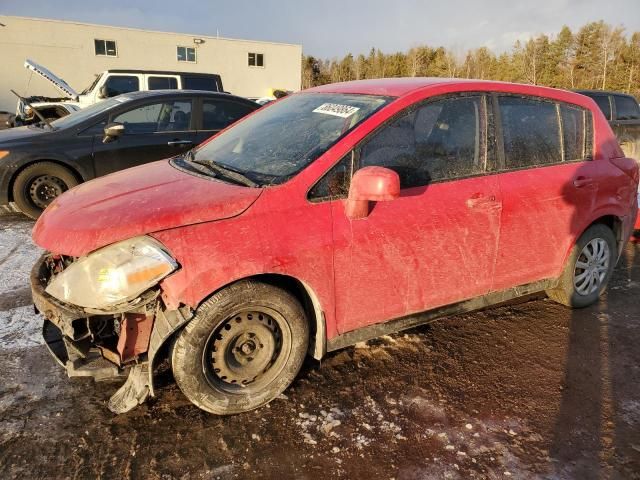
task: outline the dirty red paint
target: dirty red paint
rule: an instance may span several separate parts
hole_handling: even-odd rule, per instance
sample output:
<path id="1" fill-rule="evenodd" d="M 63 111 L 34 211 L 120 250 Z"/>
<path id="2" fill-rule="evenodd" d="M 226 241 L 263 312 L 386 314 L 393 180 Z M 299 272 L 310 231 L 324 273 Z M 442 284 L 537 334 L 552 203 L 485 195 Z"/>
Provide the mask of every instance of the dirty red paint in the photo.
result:
<path id="1" fill-rule="evenodd" d="M 364 326 L 521 284 L 558 276 L 573 243 L 592 221 L 612 215 L 621 221 L 627 239 L 636 218 L 637 166 L 634 180 L 609 160 L 624 157 L 607 122 L 593 100 L 580 94 L 540 87 L 491 82 L 432 79 L 391 79 L 322 86 L 310 92 L 362 93 L 395 96 L 395 100 L 362 123 L 299 174 L 284 184 L 262 189 L 247 188 L 199 178 L 178 171 L 163 161 L 114 174 L 85 184 L 58 198 L 36 224 L 33 237 L 39 246 L 57 253 L 79 256 L 115 241 L 148 233 L 164 244 L 181 266 L 179 270 L 161 282 L 163 299 L 175 305 L 181 303 L 195 307 L 212 293 L 237 280 L 263 274 L 281 274 L 300 280 L 317 300 L 326 318 L 327 338 Z M 403 190 L 396 200 L 376 202 L 367 218 L 352 220 L 345 215 L 345 200 L 311 203 L 306 197 L 311 186 L 373 130 L 405 108 L 428 98 L 458 92 L 502 92 L 543 97 L 582 106 L 593 113 L 593 161 L 575 162 L 541 168 L 491 174 Z"/>

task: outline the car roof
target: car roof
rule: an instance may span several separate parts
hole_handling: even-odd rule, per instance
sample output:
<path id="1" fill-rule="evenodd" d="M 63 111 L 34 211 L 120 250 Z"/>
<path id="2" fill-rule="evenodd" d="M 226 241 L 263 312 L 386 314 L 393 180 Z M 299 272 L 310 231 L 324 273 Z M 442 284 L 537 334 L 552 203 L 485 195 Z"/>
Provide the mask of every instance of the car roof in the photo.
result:
<path id="1" fill-rule="evenodd" d="M 574 92 L 526 84 L 521 84 L 506 82 L 470 79 L 429 77 L 412 77 L 408 78 L 389 78 L 365 80 L 337 83 L 317 87 L 304 91 L 319 93 L 344 93 L 378 95 L 394 97 L 401 97 L 414 91 L 432 87 L 463 85 L 465 90 L 474 89 L 479 91 L 492 90 L 543 96 L 557 97 L 560 91 L 563 97 L 570 98 L 580 95 Z"/>
<path id="2" fill-rule="evenodd" d="M 248 102 L 255 103 L 245 98 L 224 92 L 218 92 L 203 90 L 173 89 L 157 89 L 159 90 L 136 91 L 122 94 L 121 96 L 125 96 L 134 99 L 168 96 L 202 96 L 217 97 L 229 99 L 237 99 Z"/>
<path id="3" fill-rule="evenodd" d="M 213 73 L 191 72 L 168 71 L 154 70 L 127 69 L 126 69 L 109 69 L 105 71 L 108 73 L 120 73 L 153 74 L 180 75 L 199 76 L 214 77 L 218 77 L 221 75 Z"/>
<path id="4" fill-rule="evenodd" d="M 623 96 L 627 97 L 634 98 L 633 95 L 627 93 L 614 91 L 597 90 L 589 89 L 578 89 L 573 91 L 585 95 L 610 95 Z"/>

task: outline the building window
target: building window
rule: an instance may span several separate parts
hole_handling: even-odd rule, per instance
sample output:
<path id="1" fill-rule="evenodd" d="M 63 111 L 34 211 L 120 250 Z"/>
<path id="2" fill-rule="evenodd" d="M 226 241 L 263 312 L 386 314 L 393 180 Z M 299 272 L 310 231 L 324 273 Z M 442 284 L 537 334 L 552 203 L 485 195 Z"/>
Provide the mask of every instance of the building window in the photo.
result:
<path id="1" fill-rule="evenodd" d="M 180 62 L 196 62 L 196 49 L 193 47 L 185 47 L 177 46 L 177 60 Z"/>
<path id="2" fill-rule="evenodd" d="M 264 54 L 258 53 L 248 53 L 248 65 L 254 67 L 264 67 Z"/>
<path id="3" fill-rule="evenodd" d="M 100 56 L 110 56 L 114 57 L 117 56 L 117 50 L 115 41 L 109 40 L 95 39 L 94 41 L 95 51 L 95 55 Z"/>

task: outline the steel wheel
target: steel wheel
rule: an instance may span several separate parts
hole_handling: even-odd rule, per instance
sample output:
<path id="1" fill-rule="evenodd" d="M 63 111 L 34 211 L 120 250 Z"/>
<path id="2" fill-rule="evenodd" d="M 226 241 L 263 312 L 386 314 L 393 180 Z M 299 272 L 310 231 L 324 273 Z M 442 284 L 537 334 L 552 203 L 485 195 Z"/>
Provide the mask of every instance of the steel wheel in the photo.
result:
<path id="1" fill-rule="evenodd" d="M 44 209 L 58 196 L 68 189 L 68 188 L 64 181 L 57 177 L 49 175 L 43 175 L 34 178 L 27 186 L 29 193 L 29 197 L 34 206 L 40 209 Z"/>
<path id="2" fill-rule="evenodd" d="M 608 244 L 603 238 L 594 238 L 585 245 L 580 254 L 575 264 L 573 281 L 576 292 L 581 295 L 586 296 L 598 291 L 605 279 L 609 270 L 611 259 L 611 252 Z"/>
<path id="3" fill-rule="evenodd" d="M 229 393 L 247 393 L 253 389 L 257 390 L 270 383 L 280 374 L 286 362 L 291 346 L 291 334 L 287 324 L 277 311 L 266 308 L 238 312 L 223 322 L 212 333 L 207 342 L 203 357 L 203 365 L 207 379 L 211 386 Z"/>

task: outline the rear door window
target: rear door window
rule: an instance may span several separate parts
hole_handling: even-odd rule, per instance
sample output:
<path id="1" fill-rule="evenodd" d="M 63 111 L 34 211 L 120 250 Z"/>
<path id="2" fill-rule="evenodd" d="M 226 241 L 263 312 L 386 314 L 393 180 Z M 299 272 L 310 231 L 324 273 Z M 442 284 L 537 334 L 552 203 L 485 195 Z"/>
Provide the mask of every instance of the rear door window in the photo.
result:
<path id="1" fill-rule="evenodd" d="M 154 76 L 150 76 L 148 79 L 148 90 L 171 89 L 177 89 L 178 85 L 177 78 L 173 77 Z"/>
<path id="2" fill-rule="evenodd" d="M 561 104 L 560 107 L 562 124 L 564 155 L 564 160 L 569 161 L 582 160 L 590 156 L 588 149 L 587 135 L 589 122 L 586 120 L 591 116 L 584 109 L 566 104 Z"/>
<path id="3" fill-rule="evenodd" d="M 485 172 L 486 123 L 484 119 L 484 104 L 482 96 L 465 96 L 438 100 L 427 103 L 397 119 L 377 132 L 360 150 L 360 166 L 382 166 L 396 171 L 400 177 L 401 188 L 408 188 L 426 185 L 432 182 L 465 177 Z"/>
<path id="4" fill-rule="evenodd" d="M 225 128 L 246 115 L 256 109 L 246 105 L 234 102 L 221 100 L 204 100 L 202 107 L 202 130 L 220 130 Z"/>
<path id="5" fill-rule="evenodd" d="M 139 80 L 137 76 L 110 75 L 107 79 L 104 86 L 106 87 L 108 97 L 111 97 L 130 92 L 139 91 Z"/>
<path id="6" fill-rule="evenodd" d="M 183 76 L 183 88 L 186 89 L 208 91 L 219 91 L 217 83 L 215 77 L 197 77 Z"/>
<path id="7" fill-rule="evenodd" d="M 615 102 L 616 114 L 616 120 L 635 120 L 640 119 L 640 107 L 633 97 L 615 95 L 613 97 Z"/>
<path id="8" fill-rule="evenodd" d="M 117 115 L 111 121 L 121 123 L 125 125 L 125 135 L 154 133 L 161 132 L 186 131 L 190 129 L 191 122 L 192 100 L 176 100 L 172 101 L 158 102 L 140 106 Z"/>
<path id="9" fill-rule="evenodd" d="M 545 165 L 561 162 L 563 157 L 561 148 L 560 127 L 558 112 L 555 103 L 529 98 L 506 96 L 498 97 L 498 102 L 502 124 L 505 165 L 506 169 L 514 169 Z"/>

